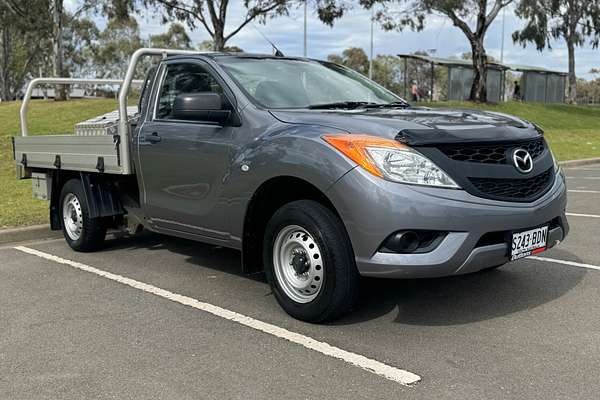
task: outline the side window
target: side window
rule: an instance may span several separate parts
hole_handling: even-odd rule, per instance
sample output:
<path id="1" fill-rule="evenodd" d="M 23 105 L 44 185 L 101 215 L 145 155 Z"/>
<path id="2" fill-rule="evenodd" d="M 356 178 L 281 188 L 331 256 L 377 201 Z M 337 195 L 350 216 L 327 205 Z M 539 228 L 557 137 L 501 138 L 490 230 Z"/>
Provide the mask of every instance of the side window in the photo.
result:
<path id="1" fill-rule="evenodd" d="M 174 100 L 176 96 L 183 93 L 213 92 L 222 95 L 223 93 L 222 87 L 204 67 L 198 64 L 186 63 L 172 64 L 167 65 L 167 70 L 163 84 L 159 96 L 156 114 L 156 119 L 167 119 L 171 118 Z"/>

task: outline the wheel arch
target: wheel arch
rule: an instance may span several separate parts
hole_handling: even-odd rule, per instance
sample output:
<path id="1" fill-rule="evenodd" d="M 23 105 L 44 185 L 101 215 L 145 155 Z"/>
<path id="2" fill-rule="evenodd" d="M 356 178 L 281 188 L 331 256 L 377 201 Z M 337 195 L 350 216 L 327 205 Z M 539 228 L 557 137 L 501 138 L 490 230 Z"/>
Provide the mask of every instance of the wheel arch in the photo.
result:
<path id="1" fill-rule="evenodd" d="M 61 230 L 60 213 L 60 197 L 63 186 L 70 180 L 79 180 L 89 209 L 90 218 L 94 218 L 118 216 L 125 214 L 125 211 L 122 205 L 113 181 L 100 174 L 70 171 L 55 170 L 57 171 L 50 171 L 51 177 L 50 220 L 51 230 Z"/>
<path id="2" fill-rule="evenodd" d="M 264 234 L 267 223 L 276 210 L 285 204 L 298 200 L 314 200 L 328 208 L 339 218 L 339 214 L 332 202 L 323 191 L 313 184 L 304 179 L 292 176 L 277 176 L 269 179 L 261 184 L 255 191 L 248 204 L 244 218 L 242 244 L 242 264 L 244 273 L 255 273 L 263 270 L 262 261 L 262 247 Z"/>

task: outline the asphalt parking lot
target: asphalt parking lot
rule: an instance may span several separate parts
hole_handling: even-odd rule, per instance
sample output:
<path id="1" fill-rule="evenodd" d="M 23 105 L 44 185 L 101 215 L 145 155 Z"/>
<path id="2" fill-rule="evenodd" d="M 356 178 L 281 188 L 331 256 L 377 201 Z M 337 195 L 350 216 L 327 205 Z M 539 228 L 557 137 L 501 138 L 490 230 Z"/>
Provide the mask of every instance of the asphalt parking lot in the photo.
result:
<path id="1" fill-rule="evenodd" d="M 293 320 L 278 307 L 264 278 L 240 275 L 238 252 L 151 234 L 111 240 L 101 253 L 73 253 L 61 239 L 7 246 L 0 249 L 0 399 L 148 399 L 389 399 L 593 399 L 600 393 L 600 205 L 600 165 L 567 169 L 571 234 L 559 248 L 510 264 L 500 270 L 450 278 L 404 281 L 365 280 L 358 308 L 349 317 L 328 325 L 312 325 Z M 419 375 L 420 382 L 404 386 L 403 378 Z"/>

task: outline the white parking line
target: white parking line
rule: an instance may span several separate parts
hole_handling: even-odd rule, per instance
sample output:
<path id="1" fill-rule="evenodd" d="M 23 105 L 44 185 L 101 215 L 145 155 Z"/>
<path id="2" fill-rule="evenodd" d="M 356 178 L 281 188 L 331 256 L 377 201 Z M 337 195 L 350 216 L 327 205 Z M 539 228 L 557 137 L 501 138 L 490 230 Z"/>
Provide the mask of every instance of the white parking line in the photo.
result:
<path id="1" fill-rule="evenodd" d="M 535 256 L 530 256 L 532 257 L 527 257 L 530 259 L 555 263 L 584 268 L 596 270 L 600 270 L 600 266 L 591 265 L 591 264 L 580 263 L 569 261 L 551 258 Z"/>
<path id="2" fill-rule="evenodd" d="M 229 310 L 163 289 L 119 275 L 105 271 L 77 262 L 66 259 L 34 249 L 17 245 L 14 249 L 52 261 L 73 267 L 131 287 L 211 314 L 239 324 L 292 342 L 314 351 L 340 360 L 390 380 L 405 385 L 415 384 L 420 381 L 421 377 L 411 372 L 393 367 L 373 359 L 347 351 L 312 338 Z"/>
<path id="3" fill-rule="evenodd" d="M 567 216 L 579 217 L 594 218 L 600 218 L 600 215 L 587 214 L 571 213 L 566 213 Z"/>
<path id="4" fill-rule="evenodd" d="M 582 179 L 595 180 L 599 180 L 600 178 L 600 177 L 581 177 L 573 176 L 569 176 L 565 178 L 568 179 Z"/>
<path id="5" fill-rule="evenodd" d="M 575 189 L 571 189 L 567 192 L 579 193 L 600 194 L 600 191 L 590 190 Z"/>

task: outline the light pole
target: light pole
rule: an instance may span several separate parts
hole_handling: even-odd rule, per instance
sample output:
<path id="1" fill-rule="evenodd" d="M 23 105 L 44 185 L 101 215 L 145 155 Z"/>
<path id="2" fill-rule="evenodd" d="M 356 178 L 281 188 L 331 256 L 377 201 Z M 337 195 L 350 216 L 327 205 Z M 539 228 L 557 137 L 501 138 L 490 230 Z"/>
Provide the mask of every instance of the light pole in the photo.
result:
<path id="1" fill-rule="evenodd" d="M 501 51 L 500 62 L 503 63 L 504 61 L 504 56 L 505 36 L 505 28 L 506 10 L 506 6 L 503 10 L 502 23 L 502 28 L 501 47 Z"/>
<path id="2" fill-rule="evenodd" d="M 308 0 L 304 0 L 304 28 L 303 47 L 303 56 L 307 58 L 307 6 Z"/>
<path id="3" fill-rule="evenodd" d="M 370 51 L 369 72 L 369 79 L 372 79 L 373 75 L 373 49 L 374 21 L 374 7 L 372 7 L 371 10 L 371 17 L 370 38 Z"/>

